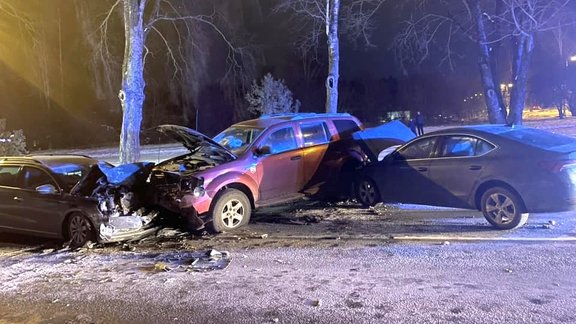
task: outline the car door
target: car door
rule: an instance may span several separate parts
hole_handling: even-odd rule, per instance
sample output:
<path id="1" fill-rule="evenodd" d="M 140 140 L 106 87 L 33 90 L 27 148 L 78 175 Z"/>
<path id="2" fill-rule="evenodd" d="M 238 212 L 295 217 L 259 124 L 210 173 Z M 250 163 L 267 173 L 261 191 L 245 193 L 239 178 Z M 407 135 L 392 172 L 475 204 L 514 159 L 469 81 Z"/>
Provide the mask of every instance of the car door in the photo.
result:
<path id="1" fill-rule="evenodd" d="M 62 200 L 62 196 L 55 181 L 51 175 L 44 170 L 33 166 L 25 166 L 20 171 L 20 184 L 21 190 L 13 197 L 18 207 L 14 210 L 15 222 L 19 229 L 35 233 L 51 235 L 58 235 L 61 231 L 62 224 L 67 205 Z M 37 188 L 45 185 L 50 185 L 54 187 L 56 191 L 52 193 L 40 193 Z"/>
<path id="2" fill-rule="evenodd" d="M 317 187 L 326 181 L 338 171 L 338 159 L 341 157 L 333 150 L 329 150 L 331 135 L 326 122 L 322 121 L 310 121 L 298 123 L 303 144 L 302 154 L 303 156 L 303 189 L 306 190 Z"/>
<path id="3" fill-rule="evenodd" d="M 456 135 L 451 135 L 443 136 L 439 144 L 438 155 L 436 159 L 431 160 L 429 167 L 430 176 L 434 182 L 438 184 L 441 188 L 438 192 L 438 205 L 444 206 L 465 208 L 469 206 L 471 195 L 485 168 L 488 162 L 484 155 L 496 146 L 486 141 L 476 137 L 467 135 Z"/>
<path id="4" fill-rule="evenodd" d="M 0 167 L 0 228 L 9 229 L 18 229 L 18 218 L 17 213 L 20 205 L 17 199 L 20 190 L 18 187 L 18 177 L 21 167 L 17 165 L 5 165 Z"/>
<path id="5" fill-rule="evenodd" d="M 435 197 L 435 192 L 436 186 L 430 178 L 429 167 L 431 159 L 434 158 L 438 137 L 433 136 L 419 139 L 408 144 L 392 154 L 379 164 L 383 165 L 377 169 L 382 170 L 384 174 L 378 175 L 381 193 L 383 200 L 417 204 L 433 204 Z"/>
<path id="6" fill-rule="evenodd" d="M 260 200 L 264 201 L 290 195 L 296 194 L 302 186 L 303 177 L 302 168 L 302 152 L 299 147 L 295 132 L 292 126 L 288 126 L 280 128 L 274 129 L 264 136 L 262 140 L 258 145 L 258 151 L 262 153 L 257 158 L 257 163 L 261 171 L 261 175 L 259 187 L 260 195 Z"/>

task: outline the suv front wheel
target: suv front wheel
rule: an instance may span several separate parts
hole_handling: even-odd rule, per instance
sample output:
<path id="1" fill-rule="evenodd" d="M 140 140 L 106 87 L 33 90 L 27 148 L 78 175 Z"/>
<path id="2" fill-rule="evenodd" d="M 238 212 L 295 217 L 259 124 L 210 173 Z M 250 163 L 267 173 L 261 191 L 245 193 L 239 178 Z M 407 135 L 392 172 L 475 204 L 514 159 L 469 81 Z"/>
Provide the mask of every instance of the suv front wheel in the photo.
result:
<path id="1" fill-rule="evenodd" d="M 213 230 L 217 233 L 227 231 L 233 231 L 247 224 L 248 224 L 251 214 L 251 208 L 250 201 L 244 193 L 236 189 L 229 188 L 224 190 L 224 191 L 219 197 L 213 206 L 211 211 L 212 217 L 212 224 Z"/>

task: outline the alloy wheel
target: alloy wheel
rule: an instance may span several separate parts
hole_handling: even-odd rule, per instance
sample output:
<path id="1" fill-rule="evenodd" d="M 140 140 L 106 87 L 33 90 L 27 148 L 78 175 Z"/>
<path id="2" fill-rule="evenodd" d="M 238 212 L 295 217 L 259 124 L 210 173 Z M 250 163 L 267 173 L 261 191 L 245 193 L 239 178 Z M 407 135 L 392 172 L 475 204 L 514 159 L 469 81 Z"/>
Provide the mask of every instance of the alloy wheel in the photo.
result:
<path id="1" fill-rule="evenodd" d="M 508 196 L 501 193 L 493 193 L 486 199 L 485 206 L 486 211 L 489 217 L 497 224 L 506 224 L 512 222 L 517 212 L 516 207 L 513 200 Z"/>
<path id="2" fill-rule="evenodd" d="M 245 210 L 244 206 L 240 200 L 236 199 L 231 199 L 226 203 L 222 209 L 221 214 L 222 222 L 226 228 L 232 229 L 240 225 L 245 216 Z"/>
<path id="3" fill-rule="evenodd" d="M 377 196 L 377 192 L 375 187 L 370 180 L 362 180 L 358 186 L 358 198 L 363 205 L 367 206 L 371 206 L 375 204 L 376 202 Z"/>
<path id="4" fill-rule="evenodd" d="M 72 246 L 81 246 L 85 244 L 88 240 L 90 233 L 90 227 L 87 220 L 83 216 L 79 215 L 73 215 L 70 219 L 68 228 L 70 241 Z"/>

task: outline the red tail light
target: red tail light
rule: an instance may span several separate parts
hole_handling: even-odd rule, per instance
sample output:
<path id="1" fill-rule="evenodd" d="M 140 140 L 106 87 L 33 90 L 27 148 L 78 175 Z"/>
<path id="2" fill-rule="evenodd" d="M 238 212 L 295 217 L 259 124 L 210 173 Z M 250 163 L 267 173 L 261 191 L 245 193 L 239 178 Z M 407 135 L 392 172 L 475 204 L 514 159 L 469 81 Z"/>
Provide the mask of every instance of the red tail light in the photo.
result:
<path id="1" fill-rule="evenodd" d="M 551 172 L 555 172 L 556 173 L 568 169 L 576 168 L 576 160 L 559 160 L 555 161 L 543 161 L 539 162 L 539 166 Z"/>

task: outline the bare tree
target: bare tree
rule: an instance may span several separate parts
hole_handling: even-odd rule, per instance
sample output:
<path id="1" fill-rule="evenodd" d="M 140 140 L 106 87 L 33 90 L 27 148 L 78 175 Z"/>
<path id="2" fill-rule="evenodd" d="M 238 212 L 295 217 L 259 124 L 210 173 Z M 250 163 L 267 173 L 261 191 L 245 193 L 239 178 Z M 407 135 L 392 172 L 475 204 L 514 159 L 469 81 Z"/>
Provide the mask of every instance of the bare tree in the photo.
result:
<path id="1" fill-rule="evenodd" d="M 354 42 L 359 39 L 371 46 L 369 35 L 371 28 L 371 19 L 385 0 L 360 0 L 346 1 L 341 7 L 340 0 L 280 0 L 275 10 L 279 12 L 290 12 L 294 14 L 293 29 L 301 36 L 297 42 L 300 53 L 317 52 L 324 34 L 326 36 L 328 59 L 328 71 L 326 79 L 326 112 L 336 113 L 338 109 L 338 93 L 340 54 L 340 41 L 341 35 L 345 35 Z"/>
<path id="2" fill-rule="evenodd" d="M 530 63 L 535 43 L 535 34 L 551 32 L 556 29 L 573 23 L 574 10 L 569 6 L 572 0 L 469 0 L 453 1 L 441 0 L 432 4 L 424 0 L 415 0 L 409 3 L 413 8 L 410 18 L 404 21 L 404 28 L 394 41 L 397 57 L 405 71 L 408 65 L 419 65 L 433 57 L 442 57 L 440 64 L 453 69 L 455 64 L 455 57 L 460 54 L 455 47 L 464 48 L 465 43 L 476 45 L 479 50 L 479 64 L 490 123 L 501 123 L 506 121 L 510 124 L 521 124 L 526 97 Z M 493 49 L 500 44 L 512 45 L 513 56 L 511 60 L 510 82 L 513 86 L 510 90 L 509 113 L 506 117 L 506 108 L 501 92 L 495 55 Z"/>
<path id="3" fill-rule="evenodd" d="M 172 2 L 167 0 L 117 0 L 109 10 L 100 27 L 100 31 L 102 35 L 99 47 L 104 52 L 104 56 L 112 56 L 108 50 L 108 28 L 112 14 L 116 8 L 122 7 L 125 41 L 122 71 L 122 85 L 118 95 L 122 105 L 123 118 L 120 140 L 120 163 L 133 162 L 139 160 L 140 144 L 140 131 L 143 117 L 144 91 L 146 84 L 144 73 L 147 56 L 151 51 L 147 44 L 147 40 L 151 34 L 155 35 L 165 47 L 170 62 L 174 72 L 174 77 L 181 76 L 184 71 L 189 70 L 189 63 L 184 54 L 183 43 L 183 34 L 188 37 L 197 23 L 206 26 L 219 35 L 228 48 L 228 69 L 224 78 L 242 74 L 244 64 L 238 58 L 246 53 L 244 48 L 234 46 L 232 41 L 215 22 L 219 17 L 215 8 L 209 14 L 182 15 Z M 172 45 L 166 35 L 166 28 L 171 28 L 171 32 L 176 35 L 177 43 Z"/>

